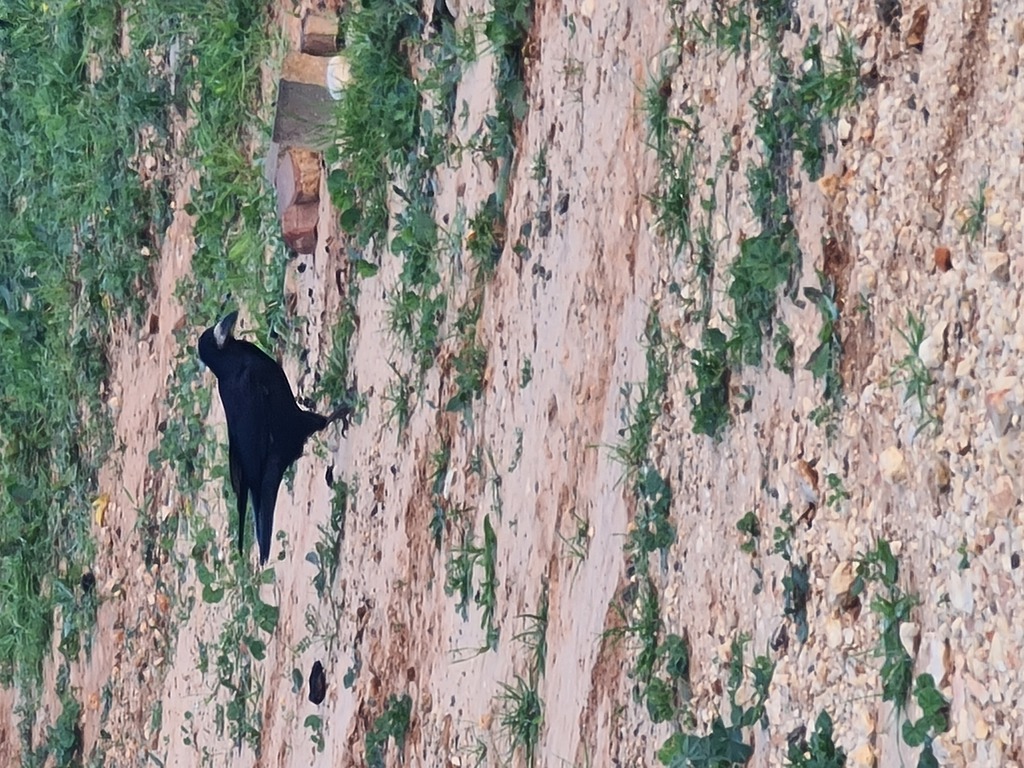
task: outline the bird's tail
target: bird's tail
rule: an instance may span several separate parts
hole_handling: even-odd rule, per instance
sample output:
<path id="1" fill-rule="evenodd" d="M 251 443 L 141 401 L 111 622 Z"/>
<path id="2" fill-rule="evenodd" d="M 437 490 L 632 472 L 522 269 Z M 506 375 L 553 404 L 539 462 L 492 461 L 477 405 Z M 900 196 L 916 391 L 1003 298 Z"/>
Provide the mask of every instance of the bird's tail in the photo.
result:
<path id="1" fill-rule="evenodd" d="M 300 409 L 302 422 L 303 433 L 307 438 L 314 433 L 323 429 L 330 423 L 328 418 L 314 412 Z"/>

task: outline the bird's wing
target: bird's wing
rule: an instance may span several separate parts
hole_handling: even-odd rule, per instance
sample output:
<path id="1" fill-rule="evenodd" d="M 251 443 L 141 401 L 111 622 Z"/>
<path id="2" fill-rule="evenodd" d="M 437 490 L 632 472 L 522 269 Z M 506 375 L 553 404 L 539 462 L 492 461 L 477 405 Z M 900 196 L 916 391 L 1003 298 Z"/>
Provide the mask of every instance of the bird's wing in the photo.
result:
<path id="1" fill-rule="evenodd" d="M 245 524 L 246 514 L 249 492 L 249 487 L 245 478 L 238 452 L 235 448 L 235 441 L 229 437 L 229 465 L 231 486 L 236 496 L 238 517 L 238 545 L 239 553 L 244 556 Z"/>
<path id="2" fill-rule="evenodd" d="M 261 383 L 258 375 L 250 366 L 242 365 L 233 374 L 220 378 L 220 391 L 228 426 L 230 471 L 232 486 L 237 496 L 239 519 L 239 548 L 244 553 L 244 529 L 247 498 L 251 493 L 255 507 L 265 473 L 271 444 L 269 406 L 266 389 Z"/>
<path id="3" fill-rule="evenodd" d="M 253 503 L 254 507 L 254 519 L 261 566 L 268 560 L 273 532 L 274 513 L 279 486 L 286 468 L 276 451 L 271 450 L 262 478 L 258 494 L 254 493 Z"/>

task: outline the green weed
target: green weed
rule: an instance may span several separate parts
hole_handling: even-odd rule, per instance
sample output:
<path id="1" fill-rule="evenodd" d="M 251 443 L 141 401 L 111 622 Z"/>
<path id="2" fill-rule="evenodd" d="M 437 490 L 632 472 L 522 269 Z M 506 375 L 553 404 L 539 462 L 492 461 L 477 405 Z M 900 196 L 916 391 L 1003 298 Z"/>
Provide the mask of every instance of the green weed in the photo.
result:
<path id="1" fill-rule="evenodd" d="M 323 599 L 333 586 L 340 561 L 341 548 L 345 535 L 345 525 L 350 499 L 352 493 L 349 484 L 342 480 L 336 480 L 334 487 L 331 515 L 327 526 L 319 525 L 320 538 L 315 545 L 314 551 L 306 554 L 306 560 L 317 568 L 317 573 L 314 577 L 313 583 L 319 597 Z"/>
<path id="2" fill-rule="evenodd" d="M 696 381 L 695 385 L 686 391 L 690 399 L 694 433 L 717 438 L 730 421 L 729 400 L 729 385 L 731 374 L 727 358 L 728 342 L 724 333 L 716 328 L 706 328 L 702 338 L 703 348 L 694 350 L 691 354 L 692 365 Z"/>
<path id="3" fill-rule="evenodd" d="M 400 755 L 404 755 L 404 743 L 409 728 L 412 709 L 412 699 L 407 693 L 399 697 L 393 694 L 387 698 L 383 712 L 375 719 L 372 727 L 366 733 L 364 739 L 364 758 L 369 768 L 384 768 L 386 764 L 385 759 L 389 741 L 393 740 Z"/>
<path id="4" fill-rule="evenodd" d="M 822 326 L 818 333 L 819 344 L 811 354 L 804 368 L 813 374 L 814 378 L 824 382 L 824 396 L 826 403 L 836 414 L 842 406 L 842 379 L 840 369 L 842 346 L 839 334 L 840 314 L 835 298 L 835 285 L 825 274 L 819 273 L 821 290 L 808 287 L 804 288 L 804 296 L 817 307 L 822 317 Z"/>
<path id="5" fill-rule="evenodd" d="M 658 551 L 666 551 L 676 539 L 676 529 L 670 519 L 672 496 L 671 488 L 663 476 L 648 462 L 644 462 L 637 474 L 634 490 L 637 501 L 637 508 L 635 520 L 627 539 L 626 548 L 636 569 L 640 572 L 647 572 L 649 554 Z"/>
<path id="6" fill-rule="evenodd" d="M 201 599 L 208 604 L 224 604 L 230 615 L 215 646 L 211 648 L 201 641 L 198 667 L 203 676 L 207 674 L 212 649 L 215 673 L 215 691 L 227 692 L 228 703 L 216 702 L 214 708 L 215 729 L 218 736 L 223 736 L 226 731 L 235 743 L 246 741 L 255 750 L 259 749 L 262 714 L 262 681 L 254 665 L 266 658 L 267 638 L 276 631 L 280 609 L 262 600 L 261 588 L 274 582 L 274 571 L 268 567 L 254 577 L 247 562 L 232 546 L 226 551 L 221 551 L 216 542 L 216 533 L 207 525 L 197 533 L 191 553 L 196 579 L 201 587 Z"/>
<path id="7" fill-rule="evenodd" d="M 750 510 L 737 522 L 736 527 L 738 531 L 746 537 L 741 544 L 741 551 L 751 555 L 756 555 L 758 543 L 761 533 L 760 523 L 755 511 Z"/>
<path id="8" fill-rule="evenodd" d="M 838 509 L 842 502 L 850 498 L 850 494 L 846 491 L 841 477 L 833 473 L 826 474 L 826 504 L 834 508 Z"/>
<path id="9" fill-rule="evenodd" d="M 590 522 L 573 511 L 571 513 L 573 524 L 570 536 L 565 536 L 559 532 L 558 535 L 563 544 L 567 548 L 569 556 L 578 562 L 582 562 L 588 555 L 591 535 L 590 530 Z"/>
<path id="10" fill-rule="evenodd" d="M 495 532 L 491 524 L 489 515 L 484 516 L 484 541 L 478 545 L 473 544 L 472 531 L 464 532 L 462 545 L 452 550 L 446 566 L 445 593 L 450 596 L 458 593 L 459 599 L 456 609 L 465 621 L 468 617 L 468 609 L 470 597 L 481 610 L 481 628 L 485 630 L 486 642 L 485 649 L 496 649 L 500 629 L 494 621 L 497 602 L 496 597 L 498 582 L 496 575 L 496 562 L 497 544 Z M 474 594 L 472 583 L 474 570 L 478 564 L 484 573 L 478 589 Z"/>
<path id="11" fill-rule="evenodd" d="M 303 722 L 303 726 L 311 731 L 310 738 L 318 753 L 322 753 L 326 744 L 323 729 L 323 719 L 320 715 L 311 714 L 306 717 Z"/>
<path id="12" fill-rule="evenodd" d="M 451 412 L 462 411 L 469 408 L 474 400 L 478 398 L 483 392 L 488 351 L 476 338 L 479 319 L 482 305 L 478 298 L 469 302 L 460 312 L 455 324 L 455 331 L 461 341 L 461 347 L 453 360 L 455 393 L 447 402 L 445 410 Z"/>
<path id="13" fill-rule="evenodd" d="M 887 540 L 878 538 L 875 549 L 860 556 L 857 561 L 856 576 L 850 590 L 851 598 L 858 598 L 869 584 L 877 585 L 882 594 L 876 594 L 871 601 L 871 608 L 878 618 L 881 626 L 881 636 L 878 652 L 883 658 L 881 673 L 883 688 L 883 700 L 892 702 L 899 712 L 903 712 L 912 684 L 913 659 L 904 647 L 899 635 L 900 625 L 911 620 L 911 611 L 920 602 L 916 596 L 905 594 L 899 586 L 899 564 Z"/>
<path id="14" fill-rule="evenodd" d="M 937 688 L 933 676 L 926 673 L 917 676 L 914 687 L 914 696 L 921 711 L 921 716 L 915 721 L 907 720 L 903 722 L 901 732 L 905 743 L 911 747 L 923 747 L 922 752 L 919 757 L 918 768 L 931 768 L 938 765 L 932 746 L 934 737 L 950 729 L 950 704 Z"/>
<path id="15" fill-rule="evenodd" d="M 529 669 L 530 679 L 535 683 L 544 675 L 546 664 L 547 650 L 548 606 L 548 588 L 546 580 L 543 585 L 536 612 L 532 614 L 523 614 L 517 617 L 526 621 L 527 625 L 521 632 L 515 635 L 512 639 L 522 641 L 531 652 L 531 660 Z"/>
<path id="16" fill-rule="evenodd" d="M 527 765 L 534 766 L 536 759 L 536 751 L 544 721 L 543 705 L 535 686 L 516 674 L 514 686 L 502 682 L 501 689 L 502 710 L 499 716 L 499 724 L 509 743 L 509 760 L 521 748 Z"/>
<path id="17" fill-rule="evenodd" d="M 470 232 L 467 238 L 467 247 L 471 258 L 475 266 L 475 275 L 478 283 L 485 282 L 493 277 L 495 271 L 503 250 L 505 238 L 505 228 L 504 213 L 498 208 L 496 195 L 492 193 L 474 216 L 469 221 Z"/>
<path id="18" fill-rule="evenodd" d="M 797 739 L 789 741 L 786 758 L 788 765 L 794 768 L 843 768 L 846 764 L 846 754 L 844 750 L 836 746 L 833 739 L 833 722 L 827 711 L 822 710 L 815 721 L 814 730 L 809 740 L 802 735 Z"/>
<path id="19" fill-rule="evenodd" d="M 987 180 L 982 180 L 979 184 L 977 193 L 965 207 L 963 221 L 960 227 L 960 234 L 974 240 L 984 227 L 986 212 L 986 198 Z"/>
<path id="20" fill-rule="evenodd" d="M 673 768 L 687 766 L 710 768 L 745 765 L 753 755 L 753 749 L 747 742 L 745 730 L 759 722 L 764 726 L 765 712 L 764 708 L 774 671 L 774 664 L 765 656 L 757 656 L 749 670 L 752 675 L 753 698 L 745 703 L 738 702 L 738 692 L 748 670 L 744 663 L 744 650 L 749 638 L 745 635 L 741 635 L 732 642 L 728 672 L 727 687 L 730 704 L 730 725 L 726 725 L 720 714 L 714 718 L 709 732 L 701 735 L 678 731 L 668 738 L 656 755 L 662 764 Z"/>
<path id="21" fill-rule="evenodd" d="M 913 400 L 918 404 L 919 416 L 916 434 L 931 426 L 938 427 L 942 424 L 938 415 L 930 401 L 930 394 L 935 382 L 931 373 L 920 357 L 920 349 L 925 337 L 924 323 L 908 310 L 907 317 L 907 331 L 897 328 L 897 332 L 908 347 L 908 352 L 897 365 L 891 379 L 892 384 L 905 386 L 903 403 Z"/>

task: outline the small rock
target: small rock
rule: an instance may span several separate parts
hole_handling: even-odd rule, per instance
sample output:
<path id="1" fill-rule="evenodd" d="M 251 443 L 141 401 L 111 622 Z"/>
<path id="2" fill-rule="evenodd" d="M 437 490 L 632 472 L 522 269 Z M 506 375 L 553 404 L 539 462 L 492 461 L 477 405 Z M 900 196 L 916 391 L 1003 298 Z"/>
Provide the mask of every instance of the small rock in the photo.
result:
<path id="1" fill-rule="evenodd" d="M 912 657 L 916 657 L 920 636 L 920 628 L 918 624 L 914 622 L 902 622 L 899 627 L 899 635 L 901 644 L 908 655 Z"/>
<path id="2" fill-rule="evenodd" d="M 840 182 L 839 177 L 833 174 L 825 174 L 817 182 L 819 189 L 824 196 L 830 199 L 834 198 L 840 187 Z"/>
<path id="3" fill-rule="evenodd" d="M 1007 253 L 1000 251 L 985 251 L 982 255 L 982 261 L 989 277 L 998 282 L 1005 283 L 1009 281 L 1009 257 Z"/>
<path id="4" fill-rule="evenodd" d="M 944 361 L 945 355 L 945 336 L 947 327 L 947 323 L 941 321 L 935 328 L 930 335 L 923 340 L 919 348 L 918 354 L 921 361 L 927 368 L 932 369 L 938 368 Z"/>
<path id="5" fill-rule="evenodd" d="M 922 50 L 929 18 L 929 11 L 927 7 L 923 5 L 914 11 L 911 24 L 906 37 L 906 43 L 908 47 L 913 48 L 919 51 Z"/>
<path id="6" fill-rule="evenodd" d="M 939 456 L 934 461 L 932 475 L 936 491 L 943 494 L 950 491 L 952 479 L 952 475 L 948 460 L 945 456 Z"/>
<path id="7" fill-rule="evenodd" d="M 951 651 L 948 639 L 940 640 L 936 638 L 931 640 L 928 645 L 925 671 L 931 675 L 937 686 L 941 688 L 947 685 L 951 669 Z"/>
<path id="8" fill-rule="evenodd" d="M 949 576 L 948 591 L 951 606 L 955 609 L 965 614 L 970 614 L 973 610 L 974 605 L 973 598 L 973 586 L 968 577 L 963 577 L 959 571 L 952 571 Z"/>
<path id="9" fill-rule="evenodd" d="M 866 264 L 858 270 L 857 277 L 857 290 L 866 297 L 870 297 L 877 291 L 878 279 L 877 272 L 874 267 L 869 264 Z"/>
<path id="10" fill-rule="evenodd" d="M 855 568 L 852 562 L 847 561 L 839 564 L 833 572 L 829 580 L 829 595 L 833 605 L 843 610 L 848 610 L 850 602 L 857 600 L 849 593 L 856 578 Z"/>
<path id="11" fill-rule="evenodd" d="M 905 459 L 901 451 L 896 446 L 891 446 L 883 451 L 879 457 L 878 464 L 879 469 L 884 479 L 890 483 L 900 482 L 905 479 L 907 475 Z"/>
<path id="12" fill-rule="evenodd" d="M 947 272 L 952 268 L 951 253 L 948 247 L 940 246 L 934 250 L 934 260 L 936 268 L 941 272 Z"/>
<path id="13" fill-rule="evenodd" d="M 837 124 L 837 136 L 841 142 L 846 143 L 850 138 L 852 131 L 852 124 L 844 117 L 839 120 Z"/>
<path id="14" fill-rule="evenodd" d="M 873 748 L 870 743 L 863 743 L 849 754 L 850 765 L 858 768 L 874 768 L 877 764 L 877 759 Z"/>
<path id="15" fill-rule="evenodd" d="M 942 224 L 942 214 L 929 204 L 921 207 L 921 224 L 927 229 L 934 231 L 939 230 Z"/>
<path id="16" fill-rule="evenodd" d="M 1012 479 L 1006 475 L 1001 475 L 996 480 L 988 499 L 988 519 L 993 523 L 1005 521 L 1018 502 Z"/>
<path id="17" fill-rule="evenodd" d="M 322 703 L 326 695 L 327 682 L 323 666 L 320 660 L 316 660 L 313 665 L 308 680 L 309 690 L 308 695 L 309 701 L 317 705 Z"/>
<path id="18" fill-rule="evenodd" d="M 809 504 L 817 504 L 819 494 L 818 483 L 818 474 L 814 467 L 802 458 L 792 464 L 797 478 L 797 486 L 801 496 Z"/>
<path id="19" fill-rule="evenodd" d="M 825 627 L 825 637 L 827 647 L 834 650 L 838 649 L 842 645 L 843 639 L 843 628 L 841 622 L 835 617 L 830 617 L 826 618 Z"/>
<path id="20" fill-rule="evenodd" d="M 986 411 L 996 437 L 1001 437 L 1006 434 L 1013 422 L 1013 418 L 1017 410 L 1012 388 L 1004 387 L 988 391 L 985 395 L 985 403 Z"/>

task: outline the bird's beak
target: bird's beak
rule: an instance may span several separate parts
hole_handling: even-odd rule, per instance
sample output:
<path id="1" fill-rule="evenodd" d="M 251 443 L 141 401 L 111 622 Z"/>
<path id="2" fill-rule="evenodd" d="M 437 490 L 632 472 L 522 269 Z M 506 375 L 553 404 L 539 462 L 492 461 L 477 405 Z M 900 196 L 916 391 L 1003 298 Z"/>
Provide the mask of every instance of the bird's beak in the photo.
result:
<path id="1" fill-rule="evenodd" d="M 214 337 L 218 349 L 222 349 L 227 341 L 231 336 L 232 330 L 236 321 L 238 316 L 238 312 L 234 311 L 225 316 L 216 326 L 214 330 Z"/>

